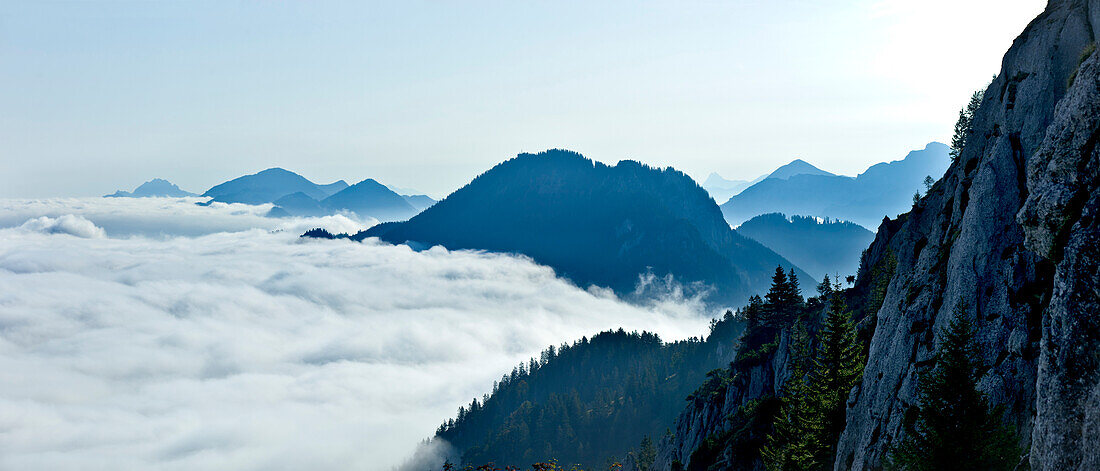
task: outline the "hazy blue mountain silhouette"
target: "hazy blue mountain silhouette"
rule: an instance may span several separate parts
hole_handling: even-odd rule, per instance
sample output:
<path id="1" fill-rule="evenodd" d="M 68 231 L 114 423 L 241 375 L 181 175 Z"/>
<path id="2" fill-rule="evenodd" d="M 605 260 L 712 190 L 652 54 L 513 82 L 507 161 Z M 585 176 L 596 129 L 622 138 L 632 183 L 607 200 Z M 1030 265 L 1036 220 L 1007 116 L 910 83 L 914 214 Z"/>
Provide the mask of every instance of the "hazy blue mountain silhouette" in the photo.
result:
<path id="1" fill-rule="evenodd" d="M 387 187 L 372 179 L 366 179 L 339 192 L 321 201 L 320 205 L 332 211 L 350 211 L 362 216 L 369 216 L 382 221 L 395 221 L 408 219 L 418 212 L 404 197 L 394 192 Z"/>
<path id="2" fill-rule="evenodd" d="M 799 175 L 814 175 L 835 176 L 834 174 L 820 169 L 805 161 L 800 159 L 796 159 L 778 168 L 772 172 L 765 178 L 786 179 Z"/>
<path id="3" fill-rule="evenodd" d="M 766 289 L 776 266 L 792 267 L 791 263 L 762 245 L 731 230 L 711 197 L 689 177 L 673 168 L 656 169 L 628 160 L 611 167 L 566 150 L 552 150 L 536 154 L 522 154 L 490 169 L 459 190 L 405 222 L 381 224 L 353 236 L 354 241 L 374 236 L 388 242 L 424 246 L 441 245 L 451 249 L 475 249 L 524 254 L 582 286 L 605 286 L 622 295 L 632 295 L 642 274 L 651 273 L 659 277 L 671 274 L 682 284 L 701 283 L 715 288 L 710 299 L 715 302 L 740 303 L 749 295 Z M 811 277 L 796 269 L 807 283 Z"/>
<path id="4" fill-rule="evenodd" d="M 333 212 L 321 205 L 321 203 L 302 192 L 298 192 L 283 196 L 273 202 L 275 205 L 268 214 L 269 217 L 285 217 L 289 216 L 312 217 L 317 217 L 327 215 Z"/>
<path id="5" fill-rule="evenodd" d="M 349 187 L 349 184 L 343 180 L 339 180 L 330 184 L 322 185 L 317 185 L 320 190 L 325 193 L 326 197 L 330 196 L 343 190 Z"/>
<path id="6" fill-rule="evenodd" d="M 199 196 L 183 190 L 176 185 L 164 179 L 156 178 L 140 185 L 132 192 L 128 192 L 120 190 L 110 195 L 104 197 L 182 197 Z"/>
<path id="7" fill-rule="evenodd" d="M 748 188 L 768 178 L 786 179 L 796 175 L 804 174 L 821 175 L 834 175 L 818 168 L 800 159 L 797 159 L 767 174 L 762 175 L 752 180 L 728 180 L 716 173 L 711 173 L 702 185 L 718 203 L 724 202 Z"/>
<path id="8" fill-rule="evenodd" d="M 257 205 L 267 203 L 271 203 L 280 198 L 287 195 L 300 192 L 312 199 L 319 201 L 329 196 L 328 190 L 340 187 L 341 181 L 322 187 L 295 173 L 281 168 L 272 168 L 253 174 L 240 177 L 215 186 L 206 191 L 202 196 L 212 197 L 214 201 L 226 203 L 241 203 Z"/>
<path id="9" fill-rule="evenodd" d="M 910 209 L 914 192 L 923 191 L 923 179 L 929 175 L 935 179 L 942 175 L 950 163 L 947 146 L 933 141 L 922 150 L 912 151 L 903 160 L 877 164 L 856 177 L 829 175 L 798 174 L 785 179 L 768 178 L 744 190 L 720 206 L 728 222 L 736 226 L 757 215 L 776 212 L 834 218 L 852 221 L 866 227 L 877 227 L 885 216 L 893 217 Z"/>
<path id="10" fill-rule="evenodd" d="M 802 268 L 819 280 L 826 275 L 853 275 L 857 272 L 862 252 L 874 240 L 874 233 L 859 225 L 851 222 L 798 216 L 789 217 L 779 213 L 772 213 L 754 217 L 737 228 L 737 232 L 761 243 Z"/>
<path id="11" fill-rule="evenodd" d="M 401 195 L 406 201 L 408 203 L 418 211 L 422 211 L 435 204 L 436 200 L 426 195 Z"/>
<path id="12" fill-rule="evenodd" d="M 753 184 L 757 181 L 762 180 L 766 176 L 761 176 L 757 179 L 753 181 L 743 180 L 728 180 L 716 173 L 711 173 L 701 185 L 712 197 L 716 202 L 725 202 L 731 197 L 739 193 Z"/>

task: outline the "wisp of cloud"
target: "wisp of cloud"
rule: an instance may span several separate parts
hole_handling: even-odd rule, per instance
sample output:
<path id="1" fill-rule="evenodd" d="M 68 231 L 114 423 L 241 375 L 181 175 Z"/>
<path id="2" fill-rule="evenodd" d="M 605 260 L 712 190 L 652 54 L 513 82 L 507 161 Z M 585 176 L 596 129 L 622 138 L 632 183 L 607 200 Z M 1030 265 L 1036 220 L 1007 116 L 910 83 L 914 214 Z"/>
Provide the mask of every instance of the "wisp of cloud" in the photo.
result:
<path id="1" fill-rule="evenodd" d="M 0 230 L 0 405 L 0 468 L 24 470 L 389 469 L 403 462 L 457 407 L 489 390 L 493 380 L 546 347 L 612 328 L 647 329 L 673 339 L 705 333 L 701 304 L 688 299 L 671 299 L 645 306 L 623 303 L 605 290 L 577 288 L 524 257 L 437 248 L 421 251 L 378 243 L 299 239 L 296 232 L 274 225 L 346 224 L 337 220 L 264 221 L 260 229 L 239 230 L 255 213 L 226 215 L 182 201 L 108 202 L 81 200 L 76 203 L 51 202 L 49 214 L 31 215 Z M 171 227 L 206 224 L 224 230 L 193 237 L 153 230 L 142 236 L 152 220 L 174 219 Z M 12 208 L 26 208 L 26 202 L 0 201 L 0 221 L 15 218 Z M 97 225 L 106 214 L 123 238 Z M 125 204 L 139 216 L 128 219 L 115 204 Z M 138 230 L 118 229 L 145 217 Z M 217 224 L 199 221 L 214 214 Z"/>

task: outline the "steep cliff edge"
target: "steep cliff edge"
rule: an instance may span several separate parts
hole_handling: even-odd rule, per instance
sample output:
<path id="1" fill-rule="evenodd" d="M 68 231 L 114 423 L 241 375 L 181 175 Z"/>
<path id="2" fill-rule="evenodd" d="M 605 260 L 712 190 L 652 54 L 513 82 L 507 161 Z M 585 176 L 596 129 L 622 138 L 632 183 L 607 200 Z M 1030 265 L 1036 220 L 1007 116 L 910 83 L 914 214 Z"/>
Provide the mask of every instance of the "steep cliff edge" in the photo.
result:
<path id="1" fill-rule="evenodd" d="M 1027 186 L 1030 194 L 1017 219 L 1024 227 L 1027 247 L 1056 264 L 1051 299 L 1044 312 L 1038 367 L 1036 417 L 1032 436 L 1031 461 L 1033 470 L 1100 469 L 1100 453 L 1094 447 L 1100 440 L 1100 222 L 1097 218 L 1100 207 L 1100 150 L 1096 147 L 1100 134 L 1100 55 L 1093 54 L 1081 64 L 1069 91 L 1057 107 L 1054 118 L 1038 151 L 1028 163 Z M 1092 14 L 1099 13 L 1095 4 L 1090 4 Z"/>
<path id="2" fill-rule="evenodd" d="M 964 150 L 933 188 L 906 214 L 884 222 L 864 256 L 849 304 L 872 310 L 856 317 L 871 335 L 862 380 L 849 394 L 845 428 L 837 445 L 834 469 L 880 469 L 917 405 L 917 378 L 930 367 L 941 332 L 959 307 L 974 321 L 985 370 L 978 386 L 1015 426 L 1033 470 L 1100 469 L 1100 451 L 1088 444 L 1100 443 L 1100 228 L 1097 219 L 1100 203 L 1100 55 L 1095 54 L 1095 26 L 1100 26 L 1100 0 L 1052 0 L 1006 52 L 999 74 L 986 89 Z M 737 465 L 736 449 L 726 448 L 719 457 L 701 454 L 715 439 L 743 427 L 737 413 L 748 405 L 759 405 L 777 392 L 787 367 L 784 342 L 759 366 L 731 382 L 719 400 L 689 404 L 680 417 L 676 431 L 659 446 L 658 469 L 722 467 L 759 470 L 760 462 Z"/>
<path id="3" fill-rule="evenodd" d="M 1052 398 L 1054 390 L 1079 399 L 1084 386 L 1066 389 L 1065 368 L 1088 355 L 1058 355 L 1070 339 L 1056 325 L 1095 340 L 1095 306 L 1059 316 L 1059 304 L 1072 305 L 1082 296 L 1096 298 L 1096 274 L 1079 271 L 1097 262 L 1093 255 L 1078 251 L 1074 260 L 1058 262 L 1059 235 L 1039 237 L 1036 224 L 1019 224 L 1016 219 L 1043 220 L 1074 240 L 1089 238 L 1080 221 L 1065 229 L 1067 219 L 1081 219 L 1066 202 L 1080 198 L 1083 174 L 1082 153 L 1093 153 L 1097 101 L 1085 89 L 1096 88 L 1096 69 L 1081 61 L 1093 52 L 1100 1 L 1053 1 L 1014 43 L 1005 56 L 1001 71 L 986 91 L 965 150 L 929 194 L 905 216 L 896 232 L 882 231 L 868 255 L 872 260 L 892 252 L 899 262 L 880 312 L 861 386 L 854 388 L 848 404 L 847 426 L 839 442 L 835 469 L 874 469 L 880 466 L 888 449 L 900 435 L 907 412 L 915 405 L 917 376 L 929 364 L 939 333 L 957 306 L 965 306 L 976 323 L 986 371 L 979 386 L 995 404 L 1005 406 L 1026 448 L 1035 428 L 1036 446 L 1054 440 L 1045 447 L 1064 449 L 1045 456 L 1034 449 L 1031 456 L 1033 469 L 1076 469 L 1065 442 L 1080 440 L 1085 419 L 1077 419 L 1078 431 L 1069 431 L 1059 422 L 1072 421 L 1068 416 L 1046 417 L 1066 412 L 1066 401 Z M 1078 207 L 1096 209 L 1096 201 L 1080 201 Z M 1053 165 L 1058 171 L 1042 170 Z"/>

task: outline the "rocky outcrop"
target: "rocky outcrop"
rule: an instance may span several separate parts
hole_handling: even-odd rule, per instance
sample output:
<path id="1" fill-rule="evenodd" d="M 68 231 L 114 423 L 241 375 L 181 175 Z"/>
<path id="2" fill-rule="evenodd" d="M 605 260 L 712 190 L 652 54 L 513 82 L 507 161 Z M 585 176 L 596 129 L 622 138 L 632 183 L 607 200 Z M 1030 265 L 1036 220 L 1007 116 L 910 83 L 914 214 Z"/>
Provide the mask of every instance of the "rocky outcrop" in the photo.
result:
<path id="1" fill-rule="evenodd" d="M 1037 384 L 1036 418 L 1032 436 L 1031 463 L 1034 470 L 1100 470 L 1100 452 L 1094 446 L 1100 442 L 1100 219 L 1100 150 L 1096 147 L 1100 134 L 1100 55 L 1093 53 L 1094 45 L 1075 74 L 1069 91 L 1058 105 L 1054 118 L 1038 151 L 1028 163 L 1027 182 L 1029 196 L 1017 219 L 1024 227 L 1027 247 L 1055 264 L 1053 289 L 1043 317 Z M 1095 7 L 1089 12 L 1100 13 Z"/>

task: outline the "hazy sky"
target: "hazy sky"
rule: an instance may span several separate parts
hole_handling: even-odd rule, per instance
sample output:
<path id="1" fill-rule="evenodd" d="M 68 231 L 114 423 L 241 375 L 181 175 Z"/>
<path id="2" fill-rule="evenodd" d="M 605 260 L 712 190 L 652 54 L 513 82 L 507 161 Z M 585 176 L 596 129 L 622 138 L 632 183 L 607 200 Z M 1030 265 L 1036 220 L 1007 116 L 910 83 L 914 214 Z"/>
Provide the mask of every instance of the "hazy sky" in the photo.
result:
<path id="1" fill-rule="evenodd" d="M 0 196 L 97 195 L 162 176 L 198 193 L 221 181 L 274 166 L 286 167 L 318 182 L 371 178 L 441 196 L 515 153 L 562 146 L 609 163 L 626 158 L 681 169 L 700 180 L 714 170 L 729 178 L 753 177 L 798 156 L 834 172 L 855 174 L 873 162 L 896 159 L 931 140 L 947 140 L 959 107 L 998 70 L 1003 51 L 1045 4 L 1043 0 L 734 0 L 709 2 L 593 1 L 207 2 L 3 2 L 0 6 Z"/>

